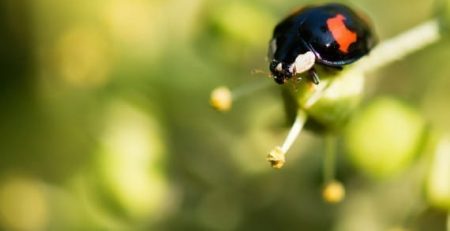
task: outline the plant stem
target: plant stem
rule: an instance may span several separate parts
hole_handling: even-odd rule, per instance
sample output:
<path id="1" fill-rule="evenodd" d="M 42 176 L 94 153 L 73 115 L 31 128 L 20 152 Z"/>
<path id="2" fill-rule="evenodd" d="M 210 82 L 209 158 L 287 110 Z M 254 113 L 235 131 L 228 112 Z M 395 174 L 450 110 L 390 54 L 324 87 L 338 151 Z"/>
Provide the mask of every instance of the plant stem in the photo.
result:
<path id="1" fill-rule="evenodd" d="M 270 163 L 272 167 L 278 169 L 282 167 L 284 165 L 285 161 L 285 155 L 286 153 L 292 145 L 300 133 L 307 119 L 307 115 L 305 111 L 301 110 L 297 111 L 297 116 L 286 138 L 281 147 L 278 146 L 271 150 L 271 151 L 267 157 L 267 159 Z"/>
<path id="2" fill-rule="evenodd" d="M 336 143 L 337 141 L 335 136 L 331 134 L 327 134 L 325 138 L 325 149 L 324 166 L 324 182 L 327 183 L 332 181 L 335 179 L 335 175 L 336 155 Z"/>
<path id="3" fill-rule="evenodd" d="M 438 20 L 436 19 L 431 19 L 409 30 L 382 42 L 372 50 L 370 54 L 356 63 L 354 68 L 358 68 L 360 71 L 367 72 L 372 71 L 398 60 L 410 54 L 436 42 L 441 38 Z"/>
<path id="4" fill-rule="evenodd" d="M 248 95 L 257 91 L 273 85 L 274 84 L 270 81 L 259 81 L 259 78 L 258 81 L 251 82 L 243 85 L 241 85 L 236 88 L 231 90 L 231 93 L 233 101 L 235 101 L 240 98 L 244 96 Z"/>
<path id="5" fill-rule="evenodd" d="M 282 146 L 281 145 L 281 150 L 285 153 L 287 152 L 294 142 L 300 133 L 307 119 L 307 115 L 305 111 L 301 110 L 299 110 L 297 114 L 296 118 Z"/>

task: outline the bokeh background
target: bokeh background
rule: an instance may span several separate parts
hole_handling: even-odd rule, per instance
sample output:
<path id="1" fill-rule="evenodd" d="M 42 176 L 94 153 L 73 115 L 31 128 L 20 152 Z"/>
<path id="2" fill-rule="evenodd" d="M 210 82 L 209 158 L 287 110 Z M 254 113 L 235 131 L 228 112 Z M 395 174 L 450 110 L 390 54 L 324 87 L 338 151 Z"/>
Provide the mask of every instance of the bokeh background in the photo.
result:
<path id="1" fill-rule="evenodd" d="M 337 178 L 346 186 L 347 198 L 335 206 L 322 200 L 324 139 L 320 133 L 304 131 L 288 154 L 289 161 L 281 171 L 272 170 L 265 159 L 267 152 L 282 142 L 288 130 L 279 89 L 275 84 L 240 99 L 227 114 L 212 111 L 208 103 L 210 91 L 218 85 L 235 86 L 270 81 L 266 74 L 254 74 L 256 69 L 267 73 L 266 49 L 274 25 L 290 11 L 312 1 L 294 0 L 102 0 L 54 1 L 1 0 L 0 8 L 0 230 L 343 230 L 445 230 L 450 202 L 449 143 L 445 138 L 450 128 L 450 65 L 450 43 L 445 39 L 388 66 L 369 74 L 360 110 L 355 113 L 355 120 L 341 134 L 338 144 Z M 434 17 L 438 8 L 436 2 L 427 0 L 359 1 L 341 1 L 364 11 L 371 19 L 381 42 Z M 404 126 L 396 133 L 389 129 L 373 132 L 403 122 Z M 365 151 L 373 156 L 366 160 Z"/>

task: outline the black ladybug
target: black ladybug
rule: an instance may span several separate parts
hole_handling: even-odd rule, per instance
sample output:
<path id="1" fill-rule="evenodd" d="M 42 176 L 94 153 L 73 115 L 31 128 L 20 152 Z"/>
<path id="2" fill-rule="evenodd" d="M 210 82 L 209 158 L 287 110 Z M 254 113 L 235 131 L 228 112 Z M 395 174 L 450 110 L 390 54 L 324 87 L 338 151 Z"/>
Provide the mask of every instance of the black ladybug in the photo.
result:
<path id="1" fill-rule="evenodd" d="M 307 71 L 315 84 L 319 84 L 319 79 L 314 69 L 314 65 L 317 64 L 341 70 L 343 65 L 352 63 L 368 53 L 372 49 L 376 42 L 375 36 L 366 20 L 347 6 L 336 3 L 314 6 L 305 7 L 295 12 L 282 21 L 275 27 L 269 48 L 270 70 L 276 83 L 282 84 L 292 77 Z"/>

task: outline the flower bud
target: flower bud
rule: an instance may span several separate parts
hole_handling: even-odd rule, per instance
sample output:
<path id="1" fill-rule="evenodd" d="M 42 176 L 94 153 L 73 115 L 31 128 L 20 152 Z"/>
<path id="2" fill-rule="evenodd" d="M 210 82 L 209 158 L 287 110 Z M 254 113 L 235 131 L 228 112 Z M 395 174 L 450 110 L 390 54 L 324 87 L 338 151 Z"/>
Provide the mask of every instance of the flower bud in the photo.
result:
<path id="1" fill-rule="evenodd" d="M 352 120 L 348 125 L 345 132 L 345 142 L 349 157 L 355 166 L 370 176 L 377 177 L 386 177 L 398 172 L 409 166 L 412 161 L 420 149 L 425 133 L 425 122 L 421 116 L 413 109 L 396 100 L 388 98 L 382 98 L 373 102 L 354 116 Z"/>
<path id="2" fill-rule="evenodd" d="M 229 111 L 232 105 L 232 95 L 230 90 L 226 87 L 218 87 L 212 91 L 210 98 L 210 103 L 213 108 L 219 111 Z"/>
<path id="3" fill-rule="evenodd" d="M 338 203 L 342 201 L 345 197 L 345 189 L 341 182 L 336 181 L 332 181 L 328 183 L 327 183 L 324 188 L 322 192 L 322 196 L 324 200 L 328 203 Z"/>
<path id="4" fill-rule="evenodd" d="M 320 82 L 317 86 L 308 80 L 301 80 L 295 86 L 287 87 L 288 94 L 292 99 L 285 100 L 288 102 L 294 102 L 296 107 L 303 108 L 308 114 L 310 118 L 327 129 L 332 130 L 339 129 L 348 119 L 350 115 L 355 109 L 359 103 L 361 94 L 363 90 L 364 82 L 363 74 L 356 70 L 352 70 L 350 66 L 348 69 L 341 72 L 319 71 Z M 287 105 L 288 108 L 293 105 Z"/>
<path id="5" fill-rule="evenodd" d="M 432 158 L 428 176 L 426 182 L 426 192 L 428 201 L 433 205 L 440 208 L 446 209 L 450 209 L 450 148 L 450 140 L 447 138 L 443 138 L 438 144 Z"/>

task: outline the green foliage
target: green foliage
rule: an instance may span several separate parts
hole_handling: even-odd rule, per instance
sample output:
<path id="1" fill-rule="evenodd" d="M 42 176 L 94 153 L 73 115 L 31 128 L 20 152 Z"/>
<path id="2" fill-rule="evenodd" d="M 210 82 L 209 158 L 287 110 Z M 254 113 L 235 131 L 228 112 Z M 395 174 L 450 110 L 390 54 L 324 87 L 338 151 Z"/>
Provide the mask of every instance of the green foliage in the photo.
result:
<path id="1" fill-rule="evenodd" d="M 279 87 L 274 85 L 241 98 L 227 115 L 214 112 L 207 103 L 210 90 L 219 85 L 235 86 L 249 82 L 271 81 L 266 74 L 251 74 L 253 70 L 267 70 L 266 53 L 273 26 L 294 8 L 303 5 L 306 1 L 273 1 L 137 0 L 25 1 L 5 0 L 0 2 L 0 107 L 0 230 L 321 230 L 381 230 L 401 226 L 417 230 L 443 230 L 446 213 L 431 206 L 448 209 L 448 188 L 445 162 L 430 161 L 441 158 L 433 151 L 418 153 L 425 124 L 444 133 L 450 129 L 448 103 L 450 82 L 448 60 L 450 49 L 447 41 L 443 41 L 385 67 L 369 73 L 363 79 L 350 68 L 337 77 L 323 75 L 323 84 L 335 82 L 334 89 L 310 105 L 307 100 L 314 92 L 304 79 L 293 88 L 284 90 L 291 107 L 304 109 L 315 122 L 334 131 L 347 131 L 346 142 L 338 142 L 336 176 L 345 187 L 346 199 L 340 204 L 331 206 L 323 203 L 321 196 L 323 139 L 321 134 L 304 132 L 291 149 L 285 168 L 275 173 L 266 162 L 264 154 L 285 137 L 284 113 Z M 382 41 L 432 17 L 432 1 L 383 1 L 352 2 L 370 16 Z M 391 95 L 406 102 L 408 106 L 395 100 L 370 103 L 378 95 Z M 405 125 L 404 135 L 389 125 L 376 126 L 384 122 Z M 364 178 L 366 173 L 386 176 L 382 182 Z M 375 149 L 366 147 L 363 137 L 371 137 Z M 387 177 L 397 169 L 402 170 L 396 177 Z M 369 109 L 356 110 L 361 101 Z M 393 150 L 400 142 L 401 148 Z M 373 156 L 382 158 L 380 163 Z"/>

